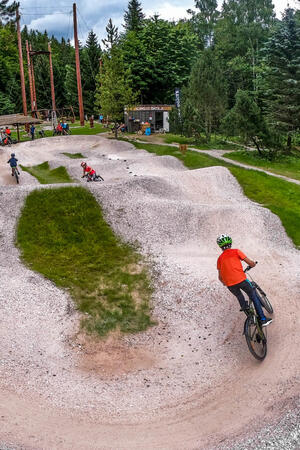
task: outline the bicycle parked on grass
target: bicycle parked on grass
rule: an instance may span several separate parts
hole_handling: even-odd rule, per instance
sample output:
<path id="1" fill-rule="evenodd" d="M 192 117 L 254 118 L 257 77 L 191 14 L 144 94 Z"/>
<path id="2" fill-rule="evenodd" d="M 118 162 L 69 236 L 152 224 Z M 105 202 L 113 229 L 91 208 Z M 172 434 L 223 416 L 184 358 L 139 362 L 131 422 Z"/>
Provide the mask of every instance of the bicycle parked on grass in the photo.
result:
<path id="1" fill-rule="evenodd" d="M 257 359 L 262 361 L 266 357 L 267 351 L 267 332 L 266 327 L 262 327 L 262 323 L 257 313 L 252 300 L 249 297 L 249 308 L 245 312 L 247 316 L 244 326 L 244 333 L 249 350 L 253 356 Z M 256 296 L 259 300 L 262 306 L 268 313 L 273 314 L 273 307 L 268 299 L 266 294 L 258 284 L 254 281 L 252 277 L 248 274 L 250 278 L 249 282 L 250 282 L 255 291 Z M 246 273 L 252 268 L 248 265 L 244 272 Z"/>

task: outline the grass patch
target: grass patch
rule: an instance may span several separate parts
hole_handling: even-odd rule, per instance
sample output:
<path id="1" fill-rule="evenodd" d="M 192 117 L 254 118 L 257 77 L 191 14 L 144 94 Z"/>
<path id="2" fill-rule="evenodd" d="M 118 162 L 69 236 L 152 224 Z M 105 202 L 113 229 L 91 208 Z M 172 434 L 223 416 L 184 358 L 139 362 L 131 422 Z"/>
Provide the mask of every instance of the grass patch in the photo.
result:
<path id="1" fill-rule="evenodd" d="M 172 144 L 170 143 L 187 144 L 191 144 L 189 145 L 195 144 L 195 139 L 191 137 L 190 138 L 180 135 L 178 135 L 169 133 L 165 135 L 163 135 L 163 139 L 165 143 Z"/>
<path id="2" fill-rule="evenodd" d="M 72 153 L 64 152 L 61 154 L 63 154 L 68 157 L 72 159 L 81 159 L 88 158 L 80 153 Z"/>
<path id="3" fill-rule="evenodd" d="M 190 150 L 184 155 L 175 147 L 168 146 L 164 145 L 154 144 L 145 144 L 133 141 L 129 141 L 138 149 L 142 149 L 146 150 L 151 153 L 154 153 L 160 156 L 164 156 L 166 155 L 173 156 L 182 161 L 187 168 L 194 169 L 212 166 L 224 166 L 228 167 L 232 165 L 230 164 L 204 154 L 202 154 Z"/>
<path id="4" fill-rule="evenodd" d="M 241 146 L 237 144 L 233 143 L 229 143 L 224 139 L 220 136 L 216 135 L 217 136 L 213 135 L 210 142 L 197 142 L 194 137 L 188 138 L 184 136 L 171 134 L 168 134 L 163 137 L 165 143 L 171 144 L 174 143 L 183 144 L 187 144 L 192 147 L 202 150 L 210 150 L 214 149 L 225 150 L 236 150 L 241 148 Z"/>
<path id="5" fill-rule="evenodd" d="M 144 144 L 133 142 L 132 143 L 137 149 L 143 149 L 158 155 L 170 155 L 180 159 L 188 169 L 195 169 L 213 166 L 223 166 L 228 167 L 231 172 L 237 179 L 243 189 L 246 196 L 256 202 L 269 209 L 279 217 L 288 235 L 292 240 L 296 246 L 300 247 L 300 186 L 271 176 L 254 170 L 249 170 L 233 166 L 232 164 L 221 161 L 207 155 L 196 152 L 190 151 L 183 155 L 174 148 L 162 145 Z"/>
<path id="6" fill-rule="evenodd" d="M 100 206 L 88 191 L 79 187 L 64 188 L 57 189 L 35 190 L 27 198 L 17 227 L 17 244 L 21 250 L 22 257 L 31 268 L 53 281 L 59 286 L 69 290 L 79 310 L 86 315 L 81 324 L 89 332 L 95 332 L 102 337 L 115 328 L 124 332 L 136 332 L 144 330 L 153 323 L 150 316 L 149 300 L 152 292 L 147 272 L 140 255 L 129 245 L 122 243 L 114 234 L 103 218 Z"/>
<path id="7" fill-rule="evenodd" d="M 281 156 L 278 160 L 270 161 L 265 158 L 260 157 L 256 151 L 244 151 L 240 152 L 235 152 L 224 155 L 227 158 L 267 170 L 274 173 L 298 180 L 300 180 L 300 157 L 296 156 Z"/>
<path id="8" fill-rule="evenodd" d="M 300 186 L 271 176 L 260 172 L 235 167 L 231 167 L 230 171 L 235 176 L 242 187 L 244 192 L 247 197 L 256 202 L 269 209 L 279 217 L 288 235 L 297 247 L 300 247 Z"/>
<path id="9" fill-rule="evenodd" d="M 81 126 L 75 122 L 75 123 L 70 125 L 70 127 L 72 135 L 93 135 L 110 131 L 110 128 L 106 128 L 101 124 L 94 122 L 94 128 L 90 128 L 88 121 L 85 126 Z"/>
<path id="10" fill-rule="evenodd" d="M 73 181 L 70 177 L 65 167 L 61 166 L 54 169 L 50 169 L 48 161 L 43 163 L 35 166 L 27 167 L 21 165 L 22 170 L 27 172 L 31 174 L 32 176 L 36 177 L 38 181 L 42 184 L 69 183 Z"/>

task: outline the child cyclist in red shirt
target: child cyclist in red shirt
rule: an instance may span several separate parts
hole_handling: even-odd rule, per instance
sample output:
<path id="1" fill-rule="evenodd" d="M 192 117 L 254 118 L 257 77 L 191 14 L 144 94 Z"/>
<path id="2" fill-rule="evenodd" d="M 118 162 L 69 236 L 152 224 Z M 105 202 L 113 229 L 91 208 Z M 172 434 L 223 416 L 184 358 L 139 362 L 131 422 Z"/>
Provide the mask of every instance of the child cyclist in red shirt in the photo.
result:
<path id="1" fill-rule="evenodd" d="M 225 234 L 223 234 L 217 238 L 217 243 L 222 250 L 223 253 L 219 256 L 217 263 L 217 268 L 219 272 L 219 280 L 229 289 L 231 293 L 237 297 L 241 307 L 241 311 L 247 312 L 249 306 L 243 295 L 242 290 L 246 293 L 253 302 L 258 315 L 261 321 L 263 327 L 269 325 L 273 319 L 265 317 L 259 300 L 257 297 L 254 289 L 244 273 L 241 261 L 245 261 L 250 267 L 254 267 L 256 263 L 250 259 L 239 249 L 231 249 L 232 243 L 231 237 Z"/>
<path id="2" fill-rule="evenodd" d="M 96 171 L 89 166 L 88 166 L 86 162 L 82 162 L 81 165 L 81 166 L 83 169 L 83 174 L 82 178 L 85 177 L 87 177 L 87 181 L 94 181 L 96 176 Z"/>

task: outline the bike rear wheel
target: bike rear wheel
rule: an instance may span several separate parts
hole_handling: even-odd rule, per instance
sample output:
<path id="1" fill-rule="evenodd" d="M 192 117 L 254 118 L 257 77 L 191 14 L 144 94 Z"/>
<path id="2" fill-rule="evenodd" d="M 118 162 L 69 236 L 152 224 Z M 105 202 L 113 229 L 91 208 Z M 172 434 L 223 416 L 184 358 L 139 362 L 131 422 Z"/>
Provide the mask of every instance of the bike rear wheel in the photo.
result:
<path id="1" fill-rule="evenodd" d="M 244 329 L 244 333 L 249 350 L 253 356 L 257 359 L 261 361 L 266 357 L 267 351 L 267 340 L 263 330 L 259 325 L 256 318 L 252 315 L 251 315 L 246 318 Z"/>

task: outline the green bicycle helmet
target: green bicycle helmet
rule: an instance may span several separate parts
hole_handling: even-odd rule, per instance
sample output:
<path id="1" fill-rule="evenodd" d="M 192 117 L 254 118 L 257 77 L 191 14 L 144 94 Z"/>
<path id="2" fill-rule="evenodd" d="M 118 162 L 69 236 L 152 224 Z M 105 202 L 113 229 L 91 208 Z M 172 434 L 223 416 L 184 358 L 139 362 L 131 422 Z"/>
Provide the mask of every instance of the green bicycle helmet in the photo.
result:
<path id="1" fill-rule="evenodd" d="M 217 244 L 218 244 L 220 248 L 227 248 L 231 247 L 232 243 L 232 239 L 229 235 L 223 234 L 217 238 Z"/>

